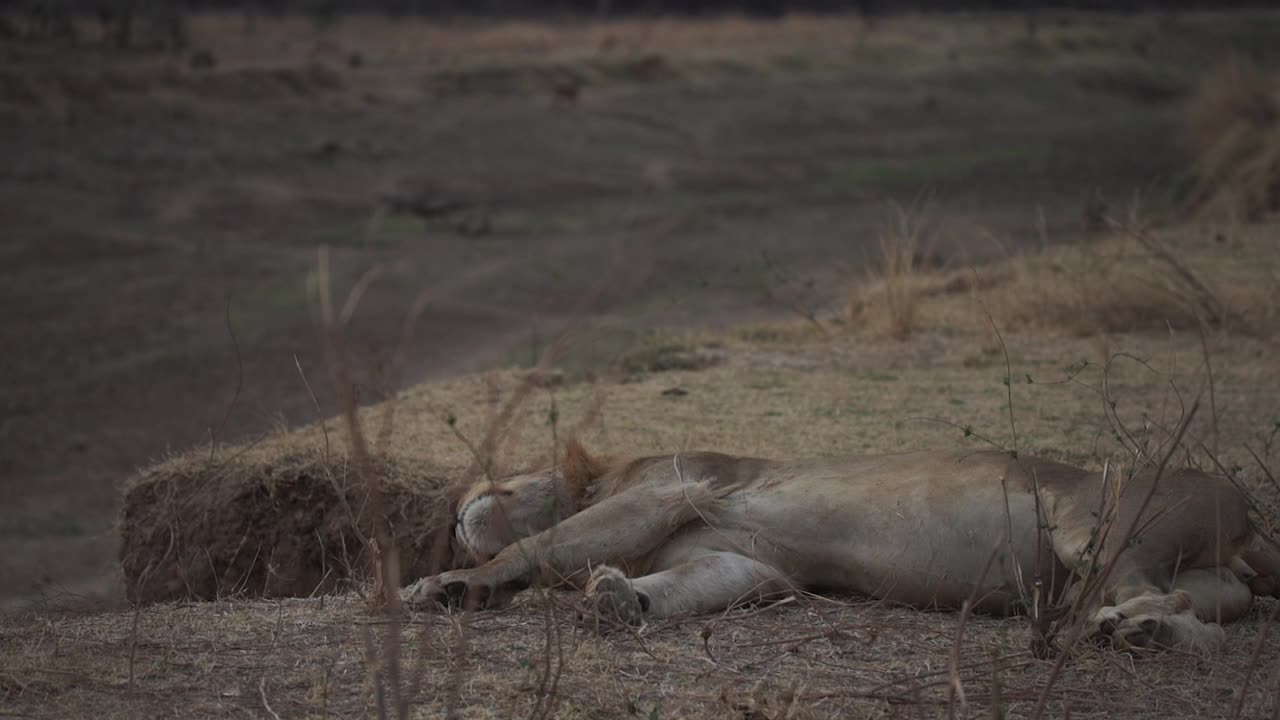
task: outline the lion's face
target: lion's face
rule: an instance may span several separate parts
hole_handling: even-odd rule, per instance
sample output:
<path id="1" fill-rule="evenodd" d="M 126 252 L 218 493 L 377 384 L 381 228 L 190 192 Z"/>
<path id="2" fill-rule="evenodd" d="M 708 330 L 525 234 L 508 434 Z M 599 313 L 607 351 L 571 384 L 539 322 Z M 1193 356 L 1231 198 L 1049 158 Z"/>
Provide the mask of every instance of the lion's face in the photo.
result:
<path id="1" fill-rule="evenodd" d="M 571 512 L 568 501 L 561 492 L 563 477 L 558 469 L 512 476 L 494 481 L 482 481 L 471 487 L 456 504 L 455 537 L 474 562 L 486 562 L 506 546 L 550 528 Z"/>

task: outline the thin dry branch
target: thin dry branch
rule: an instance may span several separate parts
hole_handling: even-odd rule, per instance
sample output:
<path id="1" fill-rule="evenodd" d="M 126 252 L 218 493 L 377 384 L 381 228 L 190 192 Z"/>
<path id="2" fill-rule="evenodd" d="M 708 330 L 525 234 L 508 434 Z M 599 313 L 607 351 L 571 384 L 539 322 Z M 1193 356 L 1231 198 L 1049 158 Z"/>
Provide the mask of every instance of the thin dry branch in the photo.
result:
<path id="1" fill-rule="evenodd" d="M 1051 691 L 1086 624 L 1083 618 L 1078 617 L 1078 608 L 1086 607 L 1085 602 L 1101 592 L 1123 553 L 1128 548 L 1151 501 L 1160 485 L 1160 481 L 1168 463 L 1179 446 L 1199 407 L 1198 397 L 1190 409 L 1158 464 L 1150 488 L 1140 504 L 1115 553 L 1092 583 L 1086 583 L 1077 597 L 1075 611 L 1067 616 L 1072 625 L 1068 638 L 1036 702 L 1031 716 L 1033 720 L 1043 717 Z"/>

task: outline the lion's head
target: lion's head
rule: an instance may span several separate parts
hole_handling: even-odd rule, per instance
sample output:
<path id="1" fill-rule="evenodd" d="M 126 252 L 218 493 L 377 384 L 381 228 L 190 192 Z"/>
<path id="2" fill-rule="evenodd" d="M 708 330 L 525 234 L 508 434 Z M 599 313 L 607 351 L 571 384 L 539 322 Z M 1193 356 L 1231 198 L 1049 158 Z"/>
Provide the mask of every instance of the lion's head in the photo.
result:
<path id="1" fill-rule="evenodd" d="M 584 491 L 591 482 L 606 472 L 606 463 L 592 456 L 575 440 L 569 440 L 560 461 L 550 468 L 508 476 L 491 481 L 483 479 L 467 488 L 453 506 L 453 534 L 465 560 L 474 563 L 485 562 L 512 543 L 546 530 L 581 509 Z"/>

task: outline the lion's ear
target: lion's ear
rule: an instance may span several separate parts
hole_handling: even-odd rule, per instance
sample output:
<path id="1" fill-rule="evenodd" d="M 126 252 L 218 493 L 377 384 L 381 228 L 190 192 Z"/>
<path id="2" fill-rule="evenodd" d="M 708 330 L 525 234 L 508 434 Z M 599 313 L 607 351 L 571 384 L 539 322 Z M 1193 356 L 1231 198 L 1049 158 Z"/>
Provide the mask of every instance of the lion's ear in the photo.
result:
<path id="1" fill-rule="evenodd" d="M 566 443 L 564 456 L 561 463 L 561 471 L 567 485 L 574 490 L 579 492 L 593 481 L 606 473 L 608 468 L 606 462 L 599 458 L 592 456 L 576 438 L 571 438 Z"/>

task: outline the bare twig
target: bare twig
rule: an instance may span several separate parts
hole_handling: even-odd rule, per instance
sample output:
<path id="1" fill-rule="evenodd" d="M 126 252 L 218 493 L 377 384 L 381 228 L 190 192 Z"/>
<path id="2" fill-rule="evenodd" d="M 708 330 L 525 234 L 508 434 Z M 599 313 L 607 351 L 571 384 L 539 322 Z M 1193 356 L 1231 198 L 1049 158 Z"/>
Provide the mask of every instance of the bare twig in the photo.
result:
<path id="1" fill-rule="evenodd" d="M 1264 646 L 1272 626 L 1280 614 L 1280 604 L 1276 604 L 1258 635 L 1247 666 L 1246 671 L 1239 690 L 1234 699 L 1229 717 L 1232 720 L 1240 718 L 1251 681 L 1257 669 Z"/>
<path id="2" fill-rule="evenodd" d="M 1211 417 L 1210 415 L 1213 454 L 1219 455 L 1219 441 L 1218 418 L 1214 378 L 1207 338 L 1206 337 L 1204 324 L 1202 321 L 1197 328 L 1205 367 Z"/>
<path id="3" fill-rule="evenodd" d="M 318 421 L 324 440 L 324 456 L 327 466 L 329 461 L 330 449 L 330 440 L 327 428 L 327 423 L 314 392 L 308 380 L 296 354 L 294 354 L 293 358 L 300 377 L 319 419 Z"/>
<path id="4" fill-rule="evenodd" d="M 1258 465 L 1260 469 L 1268 479 L 1276 490 L 1280 492 L 1280 483 L 1260 456 L 1246 443 L 1244 448 L 1250 455 Z"/>
<path id="5" fill-rule="evenodd" d="M 996 336 L 1003 354 L 1006 370 L 1004 381 L 1007 393 L 1007 406 L 1011 436 L 1011 455 L 1016 460 L 1018 456 L 1018 439 L 1015 421 L 1014 407 L 1012 391 L 1013 379 L 1009 354 L 1004 340 L 992 316 L 984 309 L 984 314 L 987 318 Z"/>
<path id="6" fill-rule="evenodd" d="M 135 679 L 136 655 L 138 640 L 138 631 L 140 619 L 141 607 L 141 602 L 135 602 L 133 619 L 131 628 L 128 664 L 128 691 L 131 695 L 135 688 Z"/>
<path id="7" fill-rule="evenodd" d="M 267 698 L 265 688 L 266 678 L 264 674 L 260 680 L 259 684 L 259 688 L 262 704 L 267 713 L 275 720 L 281 720 L 279 715 L 274 710 L 269 703 Z"/>
<path id="8" fill-rule="evenodd" d="M 210 434 L 210 458 L 212 459 L 217 440 L 221 437 L 233 409 L 237 403 L 243 386 L 244 376 L 243 363 L 239 343 L 232 324 L 230 311 L 231 307 L 231 296 L 228 295 L 225 305 L 224 318 L 225 324 L 233 346 L 237 367 L 237 381 L 233 395 L 226 408 L 220 421 L 216 427 Z"/>
<path id="9" fill-rule="evenodd" d="M 977 602 L 991 568 L 1001 548 L 1006 542 L 1007 530 L 993 546 L 981 572 L 968 598 L 963 602 L 959 619 L 952 646 L 949 663 L 950 671 L 948 675 L 948 718 L 955 719 L 955 701 L 958 699 L 962 709 L 967 705 L 965 694 L 961 683 L 959 671 L 961 646 L 964 631 L 974 606 Z"/>
<path id="10" fill-rule="evenodd" d="M 328 249 L 321 247 L 318 259 L 318 277 L 326 353 L 332 377 L 348 427 L 348 440 L 357 478 L 368 499 L 362 508 L 366 537 L 373 539 L 369 543 L 374 566 L 375 597 L 386 611 L 391 624 L 385 635 L 384 657 L 387 663 L 386 670 L 397 717 L 405 720 L 409 713 L 409 699 L 403 692 L 400 671 L 400 627 L 399 568 L 395 543 L 387 526 L 384 510 L 381 482 L 372 469 L 368 449 L 361 426 L 353 382 L 340 329 L 335 323 L 330 284 Z"/>
<path id="11" fill-rule="evenodd" d="M 1112 227 L 1118 229 L 1133 238 L 1147 250 L 1151 255 L 1164 262 L 1186 286 L 1195 297 L 1197 313 L 1204 313 L 1205 319 L 1215 326 L 1220 326 L 1227 317 L 1222 305 L 1217 297 L 1184 263 L 1180 261 L 1150 234 L 1130 225 L 1108 218 L 1107 222 Z"/>
<path id="12" fill-rule="evenodd" d="M 1074 610 L 1083 607 L 1088 598 L 1103 590 L 1107 581 L 1137 530 L 1148 507 L 1158 488 L 1167 465 L 1180 444 L 1199 407 L 1198 397 L 1184 419 L 1158 464 L 1150 487 L 1139 506 L 1116 551 L 1092 583 L 1086 583 L 1077 597 Z M 1051 691 L 1062 671 L 1072 648 L 1079 639 L 1086 624 L 1072 612 L 1071 619 L 1073 624 L 1066 643 L 1038 697 L 1031 716 L 1032 720 L 1039 720 L 1044 714 Z M 1101 554 L 1101 545 L 1095 547 L 1095 553 Z"/>

